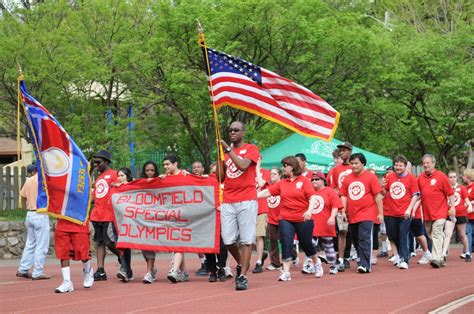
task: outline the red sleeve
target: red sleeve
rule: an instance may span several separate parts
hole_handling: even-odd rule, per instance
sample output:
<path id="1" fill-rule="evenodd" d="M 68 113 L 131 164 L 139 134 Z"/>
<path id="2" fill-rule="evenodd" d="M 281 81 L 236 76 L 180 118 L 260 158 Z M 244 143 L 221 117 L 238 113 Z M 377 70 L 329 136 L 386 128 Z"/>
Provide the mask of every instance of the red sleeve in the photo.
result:
<path id="1" fill-rule="evenodd" d="M 327 186 L 330 187 L 331 187 L 332 183 L 332 177 L 333 169 L 335 168 L 331 168 L 328 172 L 326 178 Z"/>
<path id="2" fill-rule="evenodd" d="M 382 190 L 381 184 L 380 183 L 376 175 L 375 175 L 371 173 L 370 186 L 372 193 L 374 196 L 381 192 Z"/>
<path id="3" fill-rule="evenodd" d="M 310 180 L 308 178 L 304 177 L 303 184 L 303 189 L 305 193 L 305 194 L 308 198 L 315 194 L 315 191 L 312 185 Z"/>
<path id="4" fill-rule="evenodd" d="M 330 189 L 329 188 L 328 192 L 331 205 L 331 210 L 334 208 L 342 209 L 343 207 L 343 206 L 342 202 L 337 194 L 334 190 Z"/>
<path id="5" fill-rule="evenodd" d="M 419 188 L 418 183 L 415 176 L 411 175 L 410 176 L 410 189 L 412 197 L 414 195 L 412 194 L 418 193 L 420 192 Z"/>
<path id="6" fill-rule="evenodd" d="M 329 183 L 329 187 L 333 188 L 333 189 L 337 188 L 337 183 L 338 181 L 337 174 L 335 170 L 335 168 L 333 168 L 331 173 L 331 178 Z"/>
<path id="7" fill-rule="evenodd" d="M 464 186 L 460 185 L 460 192 L 461 198 L 463 201 L 467 198 L 469 198 L 469 195 L 466 188 Z"/>
<path id="8" fill-rule="evenodd" d="M 386 181 L 385 179 L 386 182 L 384 186 L 383 187 L 384 190 L 389 191 L 389 189 L 391 181 L 391 177 L 392 176 L 388 175 L 386 177 Z"/>
<path id="9" fill-rule="evenodd" d="M 266 183 L 267 186 L 270 182 L 270 170 L 265 169 L 261 169 L 262 177 L 263 179 Z"/>
<path id="10" fill-rule="evenodd" d="M 443 189 L 446 195 L 449 196 L 453 195 L 454 193 L 454 191 L 450 183 L 449 184 L 449 180 L 446 175 L 445 176 L 443 172 L 442 174 L 443 184 Z"/>
<path id="11" fill-rule="evenodd" d="M 345 179 L 342 183 L 341 188 L 339 191 L 340 195 L 343 196 L 347 197 L 347 192 L 348 186 L 347 181 L 348 181 L 346 177 Z"/>
<path id="12" fill-rule="evenodd" d="M 268 187 L 268 189 L 270 193 L 272 196 L 279 195 L 281 194 L 280 185 L 281 181 L 278 182 Z"/>
<path id="13" fill-rule="evenodd" d="M 256 164 L 257 163 L 259 158 L 260 158 L 260 154 L 258 149 L 256 145 L 250 144 L 247 149 L 247 151 L 245 155 L 244 154 L 244 158 L 250 159 L 252 161 Z"/>

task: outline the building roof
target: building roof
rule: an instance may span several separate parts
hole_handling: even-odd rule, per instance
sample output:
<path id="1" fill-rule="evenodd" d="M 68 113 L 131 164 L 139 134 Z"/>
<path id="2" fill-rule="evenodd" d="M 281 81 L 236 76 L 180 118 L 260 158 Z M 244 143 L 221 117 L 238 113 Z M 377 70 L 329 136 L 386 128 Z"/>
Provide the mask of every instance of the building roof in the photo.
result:
<path id="1" fill-rule="evenodd" d="M 0 137 L 0 156 L 4 156 L 17 155 L 17 151 L 18 149 L 16 140 L 10 139 L 11 138 Z"/>

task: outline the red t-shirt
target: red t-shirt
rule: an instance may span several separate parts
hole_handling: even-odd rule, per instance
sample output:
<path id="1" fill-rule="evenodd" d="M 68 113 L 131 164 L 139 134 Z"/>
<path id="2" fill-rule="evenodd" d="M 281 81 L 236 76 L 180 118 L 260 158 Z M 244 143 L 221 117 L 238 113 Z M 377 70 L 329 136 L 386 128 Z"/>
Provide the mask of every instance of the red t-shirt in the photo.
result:
<path id="1" fill-rule="evenodd" d="M 447 218 L 449 209 L 447 199 L 448 196 L 453 195 L 454 192 L 450 184 L 447 176 L 442 172 L 434 169 L 434 172 L 428 177 L 424 171 L 418 178 L 418 183 L 421 194 L 421 204 L 423 207 L 423 216 L 425 221 L 430 221 Z"/>
<path id="2" fill-rule="evenodd" d="M 333 176 L 334 168 L 335 167 L 331 168 L 328 172 L 326 176 L 326 182 L 328 187 L 332 187 L 333 181 Z"/>
<path id="3" fill-rule="evenodd" d="M 378 180 L 376 175 L 366 170 L 364 170 L 361 174 L 357 175 L 351 173 L 344 178 L 340 192 L 341 195 L 347 197 L 347 206 L 346 210 L 350 224 L 369 220 L 378 223 L 377 219 L 378 209 L 375 200 L 375 196 L 383 190 Z"/>
<path id="4" fill-rule="evenodd" d="M 267 188 L 270 181 L 270 170 L 265 169 L 261 169 L 261 174 L 264 181 L 266 182 L 264 186 L 260 188 L 257 183 L 257 192 L 259 192 Z M 258 200 L 258 215 L 266 213 L 269 213 L 269 209 L 266 198 L 261 198 L 259 199 Z"/>
<path id="5" fill-rule="evenodd" d="M 474 182 L 472 182 L 466 187 L 469 199 L 472 202 L 474 199 Z M 470 213 L 469 212 L 467 216 L 469 220 L 474 220 L 474 212 Z"/>
<path id="6" fill-rule="evenodd" d="M 271 195 L 280 195 L 281 199 L 279 220 L 285 220 L 293 222 L 300 222 L 304 221 L 303 215 L 308 209 L 309 201 L 310 197 L 314 194 L 314 190 L 309 179 L 300 175 L 293 182 L 289 178 L 281 180 L 275 184 L 271 185 L 268 189 Z"/>
<path id="7" fill-rule="evenodd" d="M 334 189 L 338 189 L 340 190 L 342 186 L 342 182 L 344 181 L 345 177 L 351 173 L 352 173 L 352 168 L 350 164 L 348 165 L 339 164 L 334 167 L 333 170 L 332 176 L 331 183 L 330 187 Z"/>
<path id="8" fill-rule="evenodd" d="M 85 225 L 81 225 L 71 222 L 67 220 L 58 218 L 57 221 L 56 230 L 58 231 L 74 233 L 90 233 L 89 224 L 89 220 L 86 221 Z"/>
<path id="9" fill-rule="evenodd" d="M 305 177 L 306 177 L 311 180 L 313 175 L 313 171 L 309 170 L 308 170 L 305 172 L 301 174 Z"/>
<path id="10" fill-rule="evenodd" d="M 456 217 L 466 217 L 467 215 L 467 209 L 465 199 L 469 197 L 467 190 L 464 186 L 460 185 L 458 185 L 452 189 L 454 189 L 454 197 L 455 201 L 454 202 L 456 213 Z M 448 202 L 449 204 L 449 199 Z"/>
<path id="11" fill-rule="evenodd" d="M 384 206 L 384 216 L 403 217 L 405 212 L 409 205 L 414 194 L 419 193 L 419 190 L 416 177 L 410 173 L 400 178 L 396 173 L 392 173 L 386 176 L 386 184 L 384 188 L 387 192 L 385 198 L 386 206 Z"/>
<path id="12" fill-rule="evenodd" d="M 327 221 L 331 215 L 332 209 L 335 208 L 342 209 L 343 205 L 337 193 L 332 189 L 328 187 L 324 187 L 323 189 L 314 192 L 317 198 L 315 206 L 313 210 L 313 214 L 312 218 L 314 222 L 313 236 L 336 237 L 336 229 L 335 225 L 331 226 L 327 224 Z"/>
<path id="13" fill-rule="evenodd" d="M 281 203 L 281 199 L 280 195 L 275 195 L 277 196 L 271 196 L 267 198 L 266 199 L 269 210 L 268 215 L 268 223 L 274 225 L 278 225 L 279 221 L 280 207 Z"/>
<path id="14" fill-rule="evenodd" d="M 223 203 L 233 203 L 257 199 L 256 184 L 255 180 L 256 174 L 256 164 L 260 156 L 258 148 L 253 144 L 245 144 L 239 148 L 233 148 L 234 153 L 240 158 L 244 159 L 246 158 L 252 161 L 251 165 L 244 171 L 240 171 L 226 153 L 225 160 L 225 175 L 223 197 Z"/>
<path id="15" fill-rule="evenodd" d="M 91 215 L 90 220 L 96 222 L 110 222 L 115 221 L 115 217 L 114 212 L 112 208 L 109 203 L 109 197 L 112 183 L 117 181 L 117 174 L 115 170 L 110 168 L 100 174 L 95 183 L 94 188 L 93 194 L 94 200 L 94 206 Z"/>

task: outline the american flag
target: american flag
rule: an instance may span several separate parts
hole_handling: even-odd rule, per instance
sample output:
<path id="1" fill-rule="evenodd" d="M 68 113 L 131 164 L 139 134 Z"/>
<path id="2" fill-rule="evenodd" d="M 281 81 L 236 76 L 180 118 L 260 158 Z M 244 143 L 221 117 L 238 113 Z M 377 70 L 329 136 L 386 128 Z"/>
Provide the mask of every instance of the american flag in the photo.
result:
<path id="1" fill-rule="evenodd" d="M 320 97 L 304 87 L 286 78 L 246 61 L 213 49 L 203 49 L 208 55 L 210 72 L 208 76 L 209 89 L 213 92 L 215 105 L 219 107 L 226 105 L 252 113 L 277 123 L 302 135 L 319 138 L 329 141 L 333 138 L 338 125 L 340 114 Z"/>

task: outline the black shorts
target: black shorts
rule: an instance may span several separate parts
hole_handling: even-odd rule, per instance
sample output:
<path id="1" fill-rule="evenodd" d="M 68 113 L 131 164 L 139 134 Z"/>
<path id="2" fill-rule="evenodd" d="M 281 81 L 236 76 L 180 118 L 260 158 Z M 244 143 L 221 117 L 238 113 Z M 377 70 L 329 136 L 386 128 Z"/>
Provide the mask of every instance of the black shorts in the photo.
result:
<path id="1" fill-rule="evenodd" d="M 456 225 L 460 224 L 464 224 L 468 222 L 468 220 L 466 216 L 462 216 L 460 217 L 456 217 Z"/>
<path id="2" fill-rule="evenodd" d="M 102 244 L 106 242 L 110 242 L 114 243 L 115 241 L 115 227 L 113 222 L 92 222 L 94 229 L 94 235 L 93 240 L 98 244 Z"/>
<path id="3" fill-rule="evenodd" d="M 410 228 L 414 236 L 414 237 L 418 237 L 424 235 L 423 223 L 421 218 L 413 218 L 410 225 Z"/>

